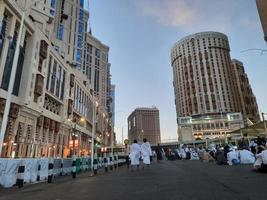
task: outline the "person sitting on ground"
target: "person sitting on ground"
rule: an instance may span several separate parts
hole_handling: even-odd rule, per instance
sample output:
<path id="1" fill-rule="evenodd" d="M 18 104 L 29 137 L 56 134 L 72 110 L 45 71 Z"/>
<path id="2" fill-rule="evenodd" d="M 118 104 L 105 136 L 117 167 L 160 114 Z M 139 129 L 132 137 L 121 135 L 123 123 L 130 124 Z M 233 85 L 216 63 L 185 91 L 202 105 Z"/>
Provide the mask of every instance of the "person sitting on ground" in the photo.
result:
<path id="1" fill-rule="evenodd" d="M 216 147 L 217 146 L 213 143 L 212 142 L 209 146 L 209 151 L 210 157 L 211 155 L 213 159 L 215 159 Z"/>
<path id="2" fill-rule="evenodd" d="M 255 163 L 254 164 L 254 169 L 259 170 L 257 171 L 267 173 L 267 149 L 264 149 L 261 153 L 257 154 L 256 157 L 257 158 Z"/>
<path id="3" fill-rule="evenodd" d="M 196 150 L 192 148 L 190 151 L 190 160 L 199 160 L 199 158 L 198 154 Z"/>
<path id="4" fill-rule="evenodd" d="M 245 148 L 243 148 L 243 149 L 239 151 L 239 155 L 241 164 L 253 164 L 255 161 L 255 157 L 253 153 Z"/>
<path id="5" fill-rule="evenodd" d="M 226 144 L 224 147 L 224 155 L 227 160 L 227 155 L 230 151 L 230 147 L 229 144 Z"/>
<path id="6" fill-rule="evenodd" d="M 201 147 L 203 146 L 200 146 L 198 149 L 198 155 L 200 160 L 203 160 L 205 150 Z"/>
<path id="7" fill-rule="evenodd" d="M 238 156 L 238 153 L 235 149 L 231 148 L 232 149 L 228 149 L 231 151 L 227 153 L 227 161 L 228 165 L 236 165 L 240 164 L 240 160 Z"/>
<path id="8" fill-rule="evenodd" d="M 256 141 L 257 145 L 257 154 L 260 154 L 265 148 L 266 142 L 265 138 L 261 138 L 259 135 L 257 138 L 257 143 Z"/>
<path id="9" fill-rule="evenodd" d="M 191 159 L 191 154 L 189 149 L 186 145 L 185 148 L 186 158 L 184 159 L 189 160 Z"/>
<path id="10" fill-rule="evenodd" d="M 207 152 L 209 151 L 204 149 L 203 158 L 203 162 L 210 162 L 214 161 L 214 158 L 209 154 L 211 153 Z"/>
<path id="11" fill-rule="evenodd" d="M 252 140 L 249 145 L 251 152 L 255 155 L 257 151 L 257 148 L 256 150 L 257 146 L 257 143 L 253 140 Z"/>
<path id="12" fill-rule="evenodd" d="M 180 149 L 182 159 L 186 159 L 186 155 L 185 148 L 182 147 L 181 150 Z"/>
<path id="13" fill-rule="evenodd" d="M 220 148 L 218 145 L 215 155 L 216 164 L 221 165 L 226 165 L 227 164 L 227 160 L 225 158 L 224 153 Z"/>

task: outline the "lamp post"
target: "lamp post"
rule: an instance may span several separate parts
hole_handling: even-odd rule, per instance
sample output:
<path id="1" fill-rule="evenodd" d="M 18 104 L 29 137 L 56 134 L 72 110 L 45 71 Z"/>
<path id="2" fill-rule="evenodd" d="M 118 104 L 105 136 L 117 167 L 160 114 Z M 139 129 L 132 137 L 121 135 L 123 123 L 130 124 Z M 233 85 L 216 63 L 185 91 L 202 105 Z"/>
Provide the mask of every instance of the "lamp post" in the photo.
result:
<path id="1" fill-rule="evenodd" d="M 96 129 L 96 108 L 98 107 L 98 103 L 95 100 L 95 94 L 93 90 L 90 90 L 91 94 L 92 94 L 93 104 L 93 112 L 92 133 L 91 148 L 91 167 L 93 167 L 94 153 L 94 141 Z M 91 172 L 91 176 L 95 175 L 94 174 L 92 169 Z"/>
<path id="2" fill-rule="evenodd" d="M 143 139 L 144 131 L 142 128 L 141 133 L 141 142 L 142 142 L 144 138 Z"/>

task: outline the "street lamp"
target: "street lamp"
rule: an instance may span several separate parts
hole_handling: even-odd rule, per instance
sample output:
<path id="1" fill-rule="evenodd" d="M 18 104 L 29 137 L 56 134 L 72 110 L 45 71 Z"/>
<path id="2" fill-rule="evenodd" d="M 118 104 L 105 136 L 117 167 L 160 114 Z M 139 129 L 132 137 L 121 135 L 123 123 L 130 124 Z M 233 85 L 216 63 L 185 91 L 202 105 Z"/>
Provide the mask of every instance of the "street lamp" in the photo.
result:
<path id="1" fill-rule="evenodd" d="M 10 77 L 10 79 L 7 92 L 5 107 L 1 125 L 0 136 L 0 157 L 2 154 L 2 149 L 4 137 L 6 130 L 7 126 L 7 122 L 10 109 L 12 92 L 13 90 L 15 80 L 15 76 L 17 69 L 18 61 L 20 50 L 21 43 L 23 35 L 23 27 L 27 10 L 34 4 L 40 1 L 41 0 L 37 0 L 31 2 L 33 3 L 26 7 L 26 0 L 25 1 L 25 7 L 20 9 L 22 10 L 22 13 L 21 20 L 19 30 L 19 34 L 18 34 L 16 46 L 13 61 Z"/>
<path id="2" fill-rule="evenodd" d="M 93 90 L 91 89 L 90 91 L 92 95 L 93 103 L 93 112 L 92 133 L 91 148 L 91 168 L 93 167 L 94 153 L 94 143 L 96 128 L 96 122 L 95 124 L 96 118 L 95 120 L 96 116 L 96 108 L 98 107 L 98 103 L 99 102 L 95 101 L 95 94 Z M 91 171 L 91 176 L 95 175 L 94 174 L 92 168 Z"/>
<path id="3" fill-rule="evenodd" d="M 144 131 L 142 128 L 141 133 L 141 140 L 144 140 L 143 139 L 144 135 L 143 137 Z M 141 141 L 141 142 L 142 142 L 143 141 Z"/>

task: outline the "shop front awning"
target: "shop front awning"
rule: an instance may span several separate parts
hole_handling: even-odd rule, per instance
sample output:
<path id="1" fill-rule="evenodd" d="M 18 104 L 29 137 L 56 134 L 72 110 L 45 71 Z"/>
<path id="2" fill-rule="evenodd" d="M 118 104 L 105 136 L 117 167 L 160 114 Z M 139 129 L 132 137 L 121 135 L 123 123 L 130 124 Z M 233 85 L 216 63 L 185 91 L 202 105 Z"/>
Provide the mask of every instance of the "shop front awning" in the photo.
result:
<path id="1" fill-rule="evenodd" d="M 264 124 L 263 120 L 262 122 L 259 122 L 249 126 L 239 129 L 236 130 L 231 132 L 230 134 L 241 134 L 246 137 L 250 137 L 265 136 L 266 138 L 267 134 L 265 131 Z M 265 121 L 265 122 L 267 126 L 267 121 Z"/>

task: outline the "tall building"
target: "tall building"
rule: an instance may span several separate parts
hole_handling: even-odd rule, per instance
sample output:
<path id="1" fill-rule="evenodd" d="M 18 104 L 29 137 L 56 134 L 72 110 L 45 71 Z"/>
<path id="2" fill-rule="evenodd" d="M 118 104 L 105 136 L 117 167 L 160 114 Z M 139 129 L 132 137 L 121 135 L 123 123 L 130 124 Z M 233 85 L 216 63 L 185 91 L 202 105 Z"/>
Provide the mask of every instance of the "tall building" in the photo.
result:
<path id="1" fill-rule="evenodd" d="M 83 63 L 84 59 L 83 52 L 85 45 L 87 29 L 87 25 L 89 17 L 89 13 L 84 7 L 84 0 L 72 1 L 74 0 L 51 0 L 51 7 L 55 10 L 51 12 L 54 16 L 54 34 L 51 40 L 55 43 L 55 48 L 59 53 L 67 61 L 73 66 L 79 70 L 82 68 Z"/>
<path id="2" fill-rule="evenodd" d="M 256 2 L 260 18 L 263 29 L 264 34 L 264 38 L 267 43 L 267 1 L 265 0 L 256 0 Z"/>
<path id="3" fill-rule="evenodd" d="M 176 43 L 172 49 L 171 54 L 171 60 L 173 71 L 173 82 L 175 97 L 175 102 L 177 115 L 178 131 L 181 135 L 184 129 L 191 128 L 195 138 L 211 138 L 224 136 L 232 130 L 239 128 L 243 126 L 243 116 L 242 107 L 239 99 L 242 94 L 234 92 L 234 85 L 237 81 L 236 79 L 238 75 L 233 69 L 230 56 L 230 49 L 227 36 L 221 33 L 215 32 L 203 32 L 187 36 Z"/>
<path id="4" fill-rule="evenodd" d="M 97 97 L 99 99 L 100 107 L 107 110 L 109 109 L 110 104 L 109 100 L 110 96 L 111 83 L 110 82 L 110 65 L 108 61 L 109 51 L 109 47 L 104 44 L 99 40 L 90 34 L 88 32 L 86 35 L 85 49 L 84 52 L 84 61 L 82 69 L 82 72 L 88 80 L 94 90 Z"/>
<path id="5" fill-rule="evenodd" d="M 234 81 L 233 86 L 234 90 L 234 94 L 236 97 L 240 108 L 238 109 L 243 113 L 244 121 L 245 119 L 245 124 L 247 123 L 246 121 L 247 119 L 254 123 L 255 123 L 260 121 L 260 117 L 256 100 L 256 98 L 254 95 L 248 79 L 248 77 L 246 73 L 242 62 L 238 61 L 240 60 L 233 59 L 232 62 L 232 68 L 234 72 L 235 77 L 233 79 Z"/>
<path id="6" fill-rule="evenodd" d="M 93 57 L 99 64 L 99 79 L 95 78 L 95 72 L 97 67 L 93 66 L 90 80 L 83 66 L 89 67 L 86 55 L 87 47 L 97 45 L 87 38 L 88 34 L 86 33 L 89 14 L 83 7 L 83 0 L 50 0 L 48 1 L 28 1 L 21 46 L 13 91 L 11 107 L 8 119 L 7 129 L 5 133 L 0 133 L 4 135 L 4 142 L 2 148 L 2 157 L 35 157 L 44 156 L 53 157 L 57 156 L 66 157 L 75 154 L 80 156 L 89 154 L 92 140 L 104 146 L 110 145 L 110 136 L 112 130 L 110 112 L 110 65 L 108 61 L 108 47 L 102 44 L 99 51 L 95 50 Z M 0 0 L 0 125 L 2 121 L 6 98 L 7 90 L 10 78 L 15 49 L 17 45 L 18 32 L 21 21 L 22 9 L 21 1 L 11 0 Z M 96 128 L 96 136 L 92 139 L 92 131 L 94 124 Z M 93 111 L 95 107 L 97 120 L 93 121 Z M 95 82 L 99 83 L 99 91 L 95 90 Z M 100 54 L 99 62 L 95 57 Z M 82 50 L 80 61 L 80 51 Z"/>
<path id="7" fill-rule="evenodd" d="M 135 139 L 139 141 L 137 142 L 142 142 L 142 141 L 145 137 L 150 143 L 155 145 L 156 144 L 160 143 L 161 139 L 160 132 L 160 128 L 159 111 L 158 109 L 153 107 L 154 108 L 138 108 L 133 111 L 128 118 L 128 138 L 131 144 Z"/>

